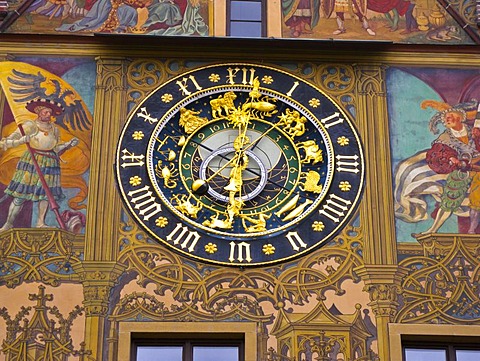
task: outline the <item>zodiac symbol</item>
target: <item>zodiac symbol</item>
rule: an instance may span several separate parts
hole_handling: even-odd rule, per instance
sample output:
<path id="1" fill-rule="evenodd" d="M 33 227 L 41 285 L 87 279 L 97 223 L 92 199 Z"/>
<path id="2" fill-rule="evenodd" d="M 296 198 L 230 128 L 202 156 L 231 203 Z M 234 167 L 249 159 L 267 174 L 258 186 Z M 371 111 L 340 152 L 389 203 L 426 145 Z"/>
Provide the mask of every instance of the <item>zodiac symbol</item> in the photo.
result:
<path id="1" fill-rule="evenodd" d="M 303 116 L 301 116 L 299 112 L 295 110 L 291 110 L 287 109 L 286 114 L 282 114 L 279 118 L 281 119 L 277 124 L 277 126 L 285 126 L 284 131 L 292 138 L 296 136 L 302 136 L 305 132 L 305 124 L 308 120 Z"/>
<path id="2" fill-rule="evenodd" d="M 193 132 L 204 124 L 208 122 L 208 119 L 204 117 L 199 117 L 200 111 L 189 110 L 185 108 L 180 108 L 180 114 L 179 125 L 184 127 L 186 133 L 189 134 L 193 133 Z"/>
<path id="3" fill-rule="evenodd" d="M 202 224 L 211 228 L 213 228 L 230 229 L 232 226 L 232 222 L 229 220 L 222 220 L 218 218 L 220 216 L 217 214 L 215 215 L 210 217 L 210 220 L 205 220 Z"/>
<path id="4" fill-rule="evenodd" d="M 302 164 L 303 163 L 310 163 L 312 160 L 312 164 L 316 164 L 318 162 L 322 162 L 323 160 L 322 150 L 319 147 L 315 142 L 314 140 L 306 140 L 308 141 L 301 142 L 297 144 L 298 150 L 303 149 L 305 153 L 305 158 L 301 159 Z"/>
<path id="5" fill-rule="evenodd" d="M 172 197 L 172 199 L 178 204 L 174 207 L 183 213 L 190 216 L 194 218 L 197 218 L 198 211 L 202 210 L 202 205 L 198 203 L 194 204 L 190 202 L 191 195 L 187 197 L 187 195 L 183 194 L 179 197 L 176 193 Z"/>
<path id="6" fill-rule="evenodd" d="M 272 215 L 263 214 L 259 214 L 258 218 L 256 218 L 250 217 L 246 215 L 242 215 L 242 223 L 246 232 L 248 233 L 257 232 L 261 232 L 266 231 L 266 220 L 268 220 L 271 216 Z M 246 220 L 251 223 L 253 224 L 249 226 L 246 225 L 245 220 Z"/>
<path id="7" fill-rule="evenodd" d="M 227 115 L 235 108 L 234 101 L 237 97 L 234 92 L 230 91 L 230 92 L 225 93 L 223 97 L 221 95 L 216 99 L 211 99 L 210 103 L 212 111 L 212 117 L 215 118 L 222 116 L 222 110 Z"/>
<path id="8" fill-rule="evenodd" d="M 241 111 L 250 110 L 253 115 L 262 119 L 266 116 L 271 116 L 279 111 L 275 109 L 276 105 L 269 102 L 270 101 L 276 101 L 276 99 L 265 96 L 262 101 L 250 102 L 243 104 Z"/>
<path id="9" fill-rule="evenodd" d="M 305 202 L 299 205 L 288 214 L 281 220 L 286 221 L 288 221 L 293 219 L 296 217 L 301 215 L 306 207 L 311 204 L 313 203 L 313 201 L 308 199 Z"/>
<path id="10" fill-rule="evenodd" d="M 321 192 L 323 188 L 322 184 L 319 184 L 320 178 L 321 178 L 319 173 L 315 171 L 310 170 L 308 173 L 304 172 L 303 171 L 300 175 L 300 179 L 304 179 L 303 183 L 299 182 L 299 185 L 301 190 L 315 193 L 319 193 Z"/>
<path id="11" fill-rule="evenodd" d="M 157 176 L 164 179 L 164 185 L 168 188 L 175 188 L 177 184 L 177 182 L 176 181 L 172 179 L 172 177 L 176 177 L 178 175 L 178 171 L 175 169 L 175 165 L 171 162 L 170 167 L 166 166 L 165 165 L 162 169 L 162 162 L 160 161 L 159 160 L 155 168 L 155 172 Z"/>
<path id="12" fill-rule="evenodd" d="M 276 216 L 279 217 L 284 213 L 291 210 L 296 207 L 298 201 L 301 195 L 297 194 L 284 205 L 280 210 L 275 213 Z"/>

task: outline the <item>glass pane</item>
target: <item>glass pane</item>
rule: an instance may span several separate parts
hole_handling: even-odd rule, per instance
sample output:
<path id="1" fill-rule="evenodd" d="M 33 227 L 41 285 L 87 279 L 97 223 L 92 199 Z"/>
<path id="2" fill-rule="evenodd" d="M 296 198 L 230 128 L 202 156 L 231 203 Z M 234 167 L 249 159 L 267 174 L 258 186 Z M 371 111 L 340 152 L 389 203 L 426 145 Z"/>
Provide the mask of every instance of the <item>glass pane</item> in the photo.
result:
<path id="1" fill-rule="evenodd" d="M 446 361 L 446 350 L 442 349 L 421 349 L 405 348 L 405 361 Z"/>
<path id="2" fill-rule="evenodd" d="M 137 357 L 136 361 L 182 361 L 182 346 L 137 346 Z"/>
<path id="3" fill-rule="evenodd" d="M 261 23 L 249 22 L 231 22 L 230 36 L 237 37 L 262 37 L 262 32 Z"/>
<path id="4" fill-rule="evenodd" d="M 238 355 L 239 353 L 238 347 L 232 346 L 197 346 L 193 348 L 193 361 L 220 361 L 218 360 L 227 361 L 239 361 Z"/>
<path id="5" fill-rule="evenodd" d="M 243 1 L 231 1 L 231 13 L 230 20 L 242 20 L 261 21 L 261 2 Z"/>
<path id="6" fill-rule="evenodd" d="M 480 360 L 480 350 L 458 350 L 457 349 L 456 354 L 457 361 L 476 361 Z"/>

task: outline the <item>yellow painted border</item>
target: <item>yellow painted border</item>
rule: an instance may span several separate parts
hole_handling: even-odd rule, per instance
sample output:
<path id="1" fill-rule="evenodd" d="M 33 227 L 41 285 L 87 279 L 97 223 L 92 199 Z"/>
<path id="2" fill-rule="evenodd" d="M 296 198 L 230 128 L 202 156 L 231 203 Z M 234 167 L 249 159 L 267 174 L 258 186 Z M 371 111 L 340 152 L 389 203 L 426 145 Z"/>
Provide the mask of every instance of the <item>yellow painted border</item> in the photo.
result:
<path id="1" fill-rule="evenodd" d="M 428 324 L 389 324 L 389 341 L 391 360 L 389 361 L 402 361 L 402 344 L 401 340 L 402 336 L 432 336 L 432 340 L 436 336 L 448 336 L 467 337 L 480 336 L 480 326 L 474 325 L 450 325 Z"/>
<path id="2" fill-rule="evenodd" d="M 119 322 L 118 353 L 118 357 L 117 361 L 130 361 L 131 348 L 132 342 L 132 334 L 139 333 L 157 333 L 161 334 L 174 333 L 180 334 L 185 333 L 212 334 L 221 334 L 228 338 L 228 334 L 236 334 L 243 333 L 245 336 L 245 361 L 257 361 L 257 324 L 254 322 Z"/>

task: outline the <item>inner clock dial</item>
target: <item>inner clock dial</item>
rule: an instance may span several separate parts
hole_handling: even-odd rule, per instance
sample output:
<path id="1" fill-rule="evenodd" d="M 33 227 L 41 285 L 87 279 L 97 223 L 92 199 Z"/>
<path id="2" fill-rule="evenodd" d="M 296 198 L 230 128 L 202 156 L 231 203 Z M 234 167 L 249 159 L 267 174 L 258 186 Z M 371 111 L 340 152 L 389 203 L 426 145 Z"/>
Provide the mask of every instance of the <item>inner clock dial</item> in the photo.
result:
<path id="1" fill-rule="evenodd" d="M 205 180 L 209 179 L 208 186 L 208 193 L 216 199 L 225 202 L 229 202 L 228 186 L 233 168 L 230 163 L 235 156 L 236 152 L 235 147 L 224 147 L 213 152 L 200 164 L 200 179 Z M 248 201 L 254 198 L 262 192 L 267 182 L 267 168 L 259 157 L 252 150 L 246 150 L 245 153 L 248 164 L 239 164 L 246 167 L 242 172 L 243 181 L 241 199 L 243 201 Z"/>
<path id="2" fill-rule="evenodd" d="M 194 196 L 203 206 L 214 212 L 225 212 L 226 204 L 232 201 L 233 181 L 233 174 L 238 170 L 241 184 L 241 188 L 234 194 L 235 198 L 242 202 L 241 215 L 254 215 L 271 212 L 280 207 L 296 188 L 300 174 L 301 167 L 298 153 L 291 141 L 281 130 L 274 127 L 271 123 L 257 119 L 252 121 L 252 130 L 248 130 L 244 136 L 245 149 L 240 150 L 237 143 L 239 139 L 238 130 L 232 128 L 226 120 L 218 120 L 210 122 L 189 137 L 181 152 L 180 157 L 184 164 L 190 164 L 181 170 L 185 188 L 192 189 L 195 194 L 196 181 L 201 180 L 206 184 L 205 192 L 199 192 Z"/>

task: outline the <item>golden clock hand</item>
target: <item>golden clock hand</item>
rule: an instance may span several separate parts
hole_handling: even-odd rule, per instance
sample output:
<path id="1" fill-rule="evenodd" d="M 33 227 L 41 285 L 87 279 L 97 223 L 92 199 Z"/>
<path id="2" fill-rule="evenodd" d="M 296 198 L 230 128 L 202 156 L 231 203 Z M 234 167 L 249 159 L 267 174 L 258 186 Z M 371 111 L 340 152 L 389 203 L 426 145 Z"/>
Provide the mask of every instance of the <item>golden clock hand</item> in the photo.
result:
<path id="1" fill-rule="evenodd" d="M 266 136 L 269 132 L 276 128 L 276 126 L 274 123 L 271 127 L 264 132 L 256 139 L 248 144 L 248 145 L 245 149 L 245 151 L 249 150 L 255 147 L 262 138 Z"/>
<path id="2" fill-rule="evenodd" d="M 216 176 L 232 163 L 238 158 L 238 154 L 236 153 L 235 155 L 209 177 L 205 180 L 199 178 L 193 182 L 191 187 L 193 192 L 200 195 L 203 195 L 207 193 L 209 188 L 208 183 L 209 182 Z"/>

